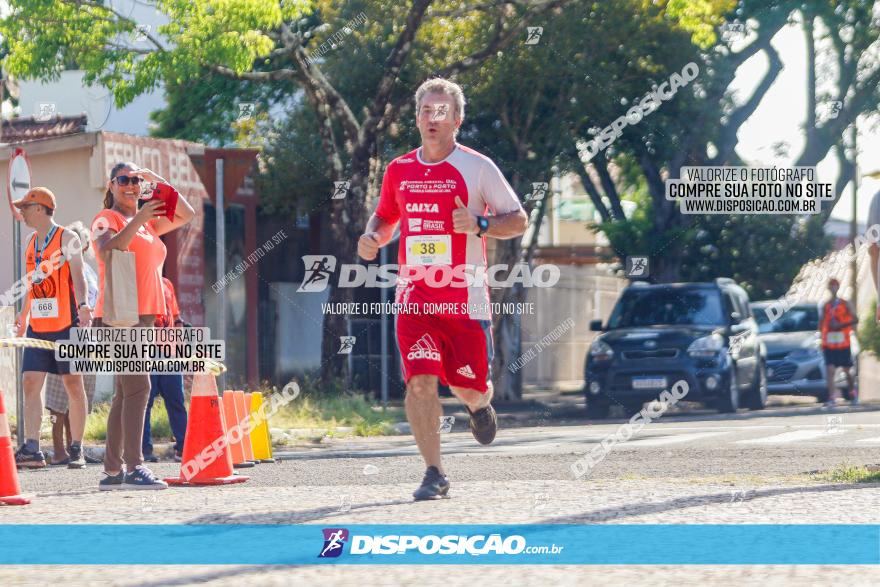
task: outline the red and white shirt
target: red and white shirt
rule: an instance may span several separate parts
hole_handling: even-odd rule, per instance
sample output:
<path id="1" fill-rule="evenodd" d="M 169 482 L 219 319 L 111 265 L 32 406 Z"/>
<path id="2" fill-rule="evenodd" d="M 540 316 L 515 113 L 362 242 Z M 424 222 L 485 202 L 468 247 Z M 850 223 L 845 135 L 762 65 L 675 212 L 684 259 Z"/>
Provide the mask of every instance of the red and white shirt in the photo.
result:
<path id="1" fill-rule="evenodd" d="M 510 213 L 522 209 L 519 199 L 496 165 L 487 157 L 474 150 L 456 143 L 454 149 L 444 160 L 434 163 L 425 163 L 419 148 L 393 160 L 386 168 L 379 201 L 375 214 L 389 224 L 400 222 L 399 271 L 396 302 L 402 304 L 456 305 L 457 310 L 436 312 L 441 315 L 457 315 L 479 320 L 490 320 L 488 284 L 466 286 L 442 285 L 445 274 L 461 275 L 464 270 L 472 274 L 475 267 L 486 269 L 485 239 L 471 234 L 453 232 L 452 214 L 456 207 L 455 197 L 459 197 L 469 210 L 478 215 Z M 435 275 L 433 279 L 407 279 L 405 267 L 419 265 Z"/>

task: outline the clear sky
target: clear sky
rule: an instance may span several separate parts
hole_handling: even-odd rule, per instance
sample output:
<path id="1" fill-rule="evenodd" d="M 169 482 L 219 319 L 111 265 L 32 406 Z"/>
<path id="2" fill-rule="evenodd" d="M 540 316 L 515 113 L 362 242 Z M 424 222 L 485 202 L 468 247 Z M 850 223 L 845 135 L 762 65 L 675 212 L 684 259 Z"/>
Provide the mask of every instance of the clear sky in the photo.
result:
<path id="1" fill-rule="evenodd" d="M 781 30 L 772 42 L 785 66 L 756 111 L 740 129 L 737 153 L 751 164 L 791 165 L 803 149 L 804 137 L 802 126 L 806 118 L 806 48 L 804 35 L 800 24 L 792 24 Z M 859 117 L 858 164 L 862 174 L 880 170 L 880 114 L 869 117 Z M 740 100 L 748 97 L 767 69 L 768 61 L 762 53 L 747 61 L 738 71 L 734 86 L 740 93 Z M 871 198 L 880 190 L 880 180 L 863 178 L 857 196 L 857 219 L 865 222 Z M 835 182 L 838 172 L 836 157 L 831 153 L 819 164 L 817 172 L 821 180 Z M 849 220 L 851 216 L 852 192 L 851 183 L 834 208 L 833 217 Z M 817 53 L 822 59 L 833 55 L 823 47 L 817 45 Z M 779 154 L 775 146 L 781 143 L 787 143 L 787 154 Z M 816 68 L 821 70 L 822 62 Z"/>

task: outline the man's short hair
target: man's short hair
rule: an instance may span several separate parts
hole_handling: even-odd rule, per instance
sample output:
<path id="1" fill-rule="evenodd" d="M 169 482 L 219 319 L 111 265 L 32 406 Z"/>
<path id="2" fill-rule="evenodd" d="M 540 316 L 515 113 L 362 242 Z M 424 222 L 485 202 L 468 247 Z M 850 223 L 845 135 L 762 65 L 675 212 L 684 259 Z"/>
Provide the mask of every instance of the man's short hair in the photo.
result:
<path id="1" fill-rule="evenodd" d="M 41 205 L 44 211 L 47 216 L 52 217 L 54 214 L 54 209 L 44 205 Z"/>
<path id="2" fill-rule="evenodd" d="M 829 288 L 832 284 L 836 284 L 839 288 L 840 284 L 839 280 L 835 278 L 831 278 L 830 280 L 829 278 L 828 284 Z"/>
<path id="3" fill-rule="evenodd" d="M 415 94 L 416 112 L 417 117 L 420 110 L 421 102 L 424 96 L 429 93 L 436 93 L 453 97 L 457 114 L 460 120 L 464 120 L 465 106 L 465 98 L 461 87 L 456 83 L 440 77 L 427 80 L 420 85 Z"/>

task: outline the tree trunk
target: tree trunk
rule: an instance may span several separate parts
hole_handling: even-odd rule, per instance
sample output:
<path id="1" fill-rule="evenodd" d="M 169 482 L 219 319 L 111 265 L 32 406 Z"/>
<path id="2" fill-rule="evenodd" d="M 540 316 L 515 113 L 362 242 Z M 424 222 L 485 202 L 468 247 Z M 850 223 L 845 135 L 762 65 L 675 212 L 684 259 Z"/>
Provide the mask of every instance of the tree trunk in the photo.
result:
<path id="1" fill-rule="evenodd" d="M 349 188 L 344 199 L 331 201 L 330 225 L 333 237 L 332 253 L 336 256 L 338 269 L 341 265 L 357 263 L 357 242 L 364 229 L 367 220 L 365 204 L 369 181 L 369 147 L 355 149 L 351 162 L 352 174 L 350 178 L 334 178 L 334 181 L 349 181 Z M 320 372 L 321 381 L 326 385 L 335 379 L 343 378 L 348 388 L 351 384 L 351 374 L 348 367 L 348 354 L 338 354 L 340 343 L 340 337 L 349 335 L 348 323 L 350 317 L 331 313 L 326 313 L 323 318 L 323 332 L 321 348 L 322 362 Z M 328 303 L 341 303 L 354 301 L 354 292 L 353 288 L 338 288 L 338 276 L 334 276 L 329 286 Z"/>
<path id="2" fill-rule="evenodd" d="M 522 354 L 522 336 L 521 315 L 499 313 L 494 316 L 493 333 L 495 350 L 492 368 L 493 384 L 495 388 L 495 397 L 506 400 L 520 400 L 522 396 L 522 369 L 511 370 L 509 366 L 514 364 Z M 538 205 L 538 213 L 534 223 L 532 237 L 525 250 L 522 249 L 521 239 L 517 238 L 498 242 L 495 263 L 507 263 L 510 268 L 517 263 L 525 263 L 531 270 L 534 252 L 550 195 L 546 193 Z M 501 289 L 499 293 L 493 296 L 492 302 L 522 304 L 526 299 L 526 289 L 517 283 L 514 287 Z"/>
<path id="3" fill-rule="evenodd" d="M 521 321 L 518 315 L 499 312 L 493 316 L 493 333 L 494 353 L 492 369 L 492 375 L 495 397 L 505 400 L 516 400 L 521 398 L 522 390 L 522 383 L 520 371 L 511 372 L 507 367 L 515 362 L 521 353 Z M 521 238 L 498 241 L 494 263 L 505 264 L 510 268 L 520 261 Z M 516 302 L 515 288 L 502 288 L 490 292 L 492 303 Z M 504 273 L 504 280 L 509 275 L 510 269 Z"/>
<path id="4" fill-rule="evenodd" d="M 650 272 L 652 281 L 656 283 L 673 283 L 680 280 L 681 255 L 669 252 L 662 255 L 655 256 L 651 258 Z"/>
<path id="5" fill-rule="evenodd" d="M 320 376 L 322 383 L 327 384 L 338 378 L 345 378 L 347 388 L 351 379 L 351 375 L 348 370 L 348 355 L 342 354 L 337 354 L 340 347 L 340 336 L 348 336 L 348 316 L 332 313 L 328 313 L 323 316 L 323 332 L 321 350 L 322 364 L 321 362 Z M 353 301 L 353 289 L 331 286 L 327 303 L 333 304 Z"/>

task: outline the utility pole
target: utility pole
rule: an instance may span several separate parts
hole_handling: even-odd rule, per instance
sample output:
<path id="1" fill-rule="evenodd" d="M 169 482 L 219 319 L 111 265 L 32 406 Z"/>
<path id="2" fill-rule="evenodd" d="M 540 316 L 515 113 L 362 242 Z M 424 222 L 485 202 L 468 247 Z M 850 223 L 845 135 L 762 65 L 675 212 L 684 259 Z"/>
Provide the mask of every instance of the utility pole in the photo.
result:
<path id="1" fill-rule="evenodd" d="M 855 119 L 851 127 L 851 145 L 852 151 L 853 183 L 850 234 L 853 250 L 853 254 L 851 264 L 851 289 L 852 293 L 850 298 L 856 313 L 858 313 L 858 288 L 857 284 L 858 270 L 857 245 L 856 241 L 857 233 L 857 196 L 860 183 L 858 160 L 857 137 L 857 123 Z"/>

